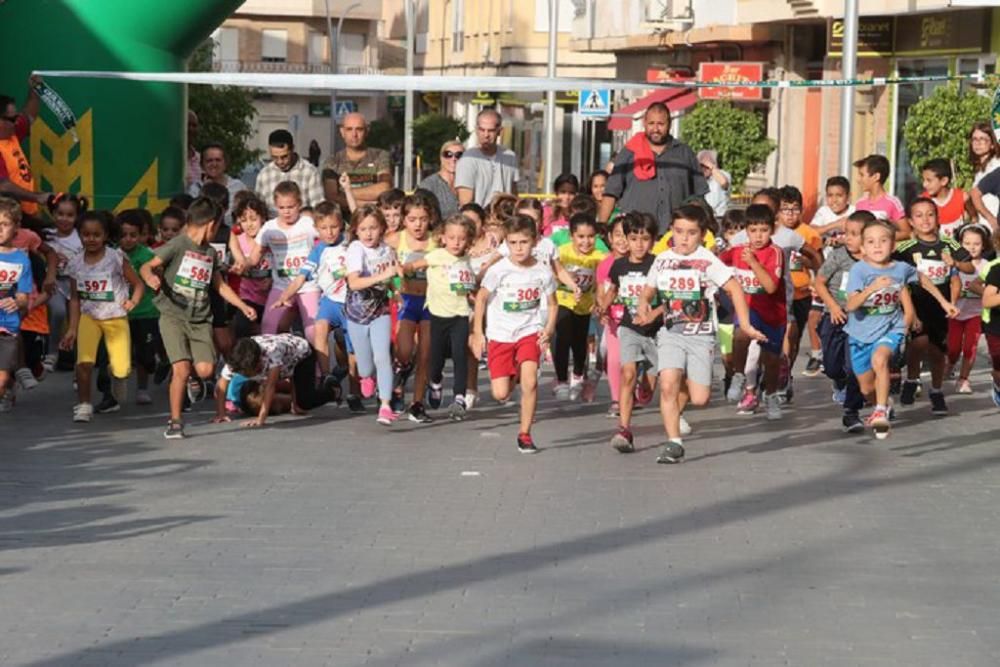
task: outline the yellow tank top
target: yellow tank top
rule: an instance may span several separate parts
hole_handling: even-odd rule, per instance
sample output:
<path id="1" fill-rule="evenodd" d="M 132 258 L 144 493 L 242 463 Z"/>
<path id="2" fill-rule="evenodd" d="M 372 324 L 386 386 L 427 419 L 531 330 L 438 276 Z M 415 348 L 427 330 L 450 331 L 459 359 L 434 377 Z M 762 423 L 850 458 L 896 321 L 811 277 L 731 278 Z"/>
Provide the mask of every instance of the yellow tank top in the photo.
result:
<path id="1" fill-rule="evenodd" d="M 401 230 L 399 234 L 399 241 L 397 247 L 397 256 L 401 264 L 411 263 L 425 257 L 427 253 L 437 248 L 432 236 L 428 238 L 427 246 L 422 250 L 409 249 L 408 234 L 407 230 Z M 426 270 L 422 269 L 406 275 L 402 278 L 401 290 L 402 294 L 412 293 L 423 294 L 426 290 Z M 416 285 L 412 283 L 425 283 Z"/>

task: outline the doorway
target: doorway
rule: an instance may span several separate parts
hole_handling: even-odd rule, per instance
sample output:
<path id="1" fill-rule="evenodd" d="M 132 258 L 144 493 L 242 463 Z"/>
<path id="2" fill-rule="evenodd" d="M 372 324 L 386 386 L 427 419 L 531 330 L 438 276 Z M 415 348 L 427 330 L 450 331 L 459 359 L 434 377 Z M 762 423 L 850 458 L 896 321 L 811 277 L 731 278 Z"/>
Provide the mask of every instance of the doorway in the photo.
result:
<path id="1" fill-rule="evenodd" d="M 891 191 L 903 201 L 904 205 L 915 198 L 922 190 L 920 175 L 914 171 L 903 136 L 903 130 L 910 110 L 917 102 L 929 96 L 935 89 L 946 82 L 934 81 L 930 82 L 901 84 L 897 86 L 897 105 L 894 142 L 895 146 Z M 948 59 L 942 58 L 933 59 L 907 59 L 897 61 L 897 74 L 901 77 L 939 75 L 948 75 Z"/>

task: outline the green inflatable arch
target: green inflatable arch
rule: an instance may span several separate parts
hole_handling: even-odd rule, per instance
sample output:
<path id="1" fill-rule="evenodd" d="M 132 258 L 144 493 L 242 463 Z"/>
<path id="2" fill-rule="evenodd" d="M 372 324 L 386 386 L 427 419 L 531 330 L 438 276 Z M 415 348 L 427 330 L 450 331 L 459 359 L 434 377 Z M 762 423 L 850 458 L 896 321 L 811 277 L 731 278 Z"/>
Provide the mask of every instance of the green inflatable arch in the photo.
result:
<path id="1" fill-rule="evenodd" d="M 31 129 L 29 152 L 37 187 L 41 190 L 78 192 L 93 198 L 92 207 L 114 209 L 142 206 L 156 213 L 162 210 L 171 196 L 182 191 L 186 154 L 186 90 L 183 85 L 138 83 L 119 81 L 59 79 L 47 82 L 61 95 L 76 114 L 78 144 L 45 107 Z M 23 102 L 28 86 L 27 80 L 32 70 L 61 69 L 128 71 L 184 71 L 187 57 L 215 28 L 241 4 L 241 0 L 174 0 L 165 3 L 146 0 L 0 0 L 0 23 L 4 48 L 4 64 L 0 71 L 0 90 Z"/>

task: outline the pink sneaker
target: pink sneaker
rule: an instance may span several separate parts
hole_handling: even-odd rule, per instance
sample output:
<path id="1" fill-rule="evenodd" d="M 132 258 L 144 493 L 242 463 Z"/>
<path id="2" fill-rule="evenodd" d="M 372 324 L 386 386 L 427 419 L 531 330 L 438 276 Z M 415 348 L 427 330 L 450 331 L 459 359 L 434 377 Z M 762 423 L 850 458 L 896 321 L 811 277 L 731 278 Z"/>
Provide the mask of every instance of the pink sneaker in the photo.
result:
<path id="1" fill-rule="evenodd" d="M 640 378 L 635 387 L 634 394 L 636 405 L 644 407 L 650 403 L 654 394 L 649 389 L 645 382 Z"/>
<path id="2" fill-rule="evenodd" d="M 376 390 L 376 380 L 372 377 L 364 377 L 360 379 L 360 388 L 363 398 L 369 398 L 373 396 Z"/>
<path id="3" fill-rule="evenodd" d="M 383 425 L 390 425 L 395 421 L 396 417 L 395 413 L 392 411 L 391 407 L 382 405 L 379 410 L 376 422 Z"/>
<path id="4" fill-rule="evenodd" d="M 755 413 L 759 403 L 756 391 L 756 389 L 748 388 L 744 391 L 743 396 L 737 407 L 737 414 L 746 415 L 751 415 Z"/>

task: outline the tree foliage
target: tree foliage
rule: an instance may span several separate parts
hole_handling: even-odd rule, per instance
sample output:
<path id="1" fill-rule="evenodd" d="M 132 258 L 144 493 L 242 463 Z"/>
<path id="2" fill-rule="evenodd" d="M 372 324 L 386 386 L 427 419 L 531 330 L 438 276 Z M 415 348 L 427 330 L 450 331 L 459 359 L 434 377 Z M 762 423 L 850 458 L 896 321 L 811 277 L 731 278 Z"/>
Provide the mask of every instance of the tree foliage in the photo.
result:
<path id="1" fill-rule="evenodd" d="M 992 101 L 974 90 L 961 91 L 958 85 L 949 84 L 937 87 L 930 96 L 921 100 L 910 108 L 903 130 L 903 136 L 914 173 L 919 174 L 922 165 L 931 159 L 942 158 L 950 160 L 955 174 L 954 184 L 964 189 L 972 185 L 973 169 L 968 159 L 968 146 L 967 139 L 970 128 L 975 122 L 990 119 Z"/>
<path id="2" fill-rule="evenodd" d="M 776 145 L 767 135 L 763 119 L 757 112 L 737 107 L 727 101 L 701 101 L 680 120 L 681 137 L 695 151 L 710 149 L 717 151 L 721 168 L 731 173 L 733 190 L 738 192 L 742 190 L 744 180 L 751 171 L 765 161 Z"/>
<path id="3" fill-rule="evenodd" d="M 259 157 L 259 150 L 249 148 L 248 144 L 255 130 L 254 120 L 257 113 L 253 103 L 254 97 L 252 90 L 233 86 L 192 85 L 188 88 L 188 107 L 198 115 L 199 129 L 195 142 L 195 149 L 201 150 L 202 146 L 211 142 L 221 143 L 225 148 L 228 159 L 228 173 L 236 174 Z M 196 49 L 189 60 L 189 71 L 211 71 L 213 42 L 209 39 Z"/>
<path id="4" fill-rule="evenodd" d="M 420 158 L 425 168 L 435 168 L 439 166 L 439 152 L 442 145 L 447 141 L 456 139 L 464 143 L 470 134 L 464 122 L 452 117 L 441 114 L 428 113 L 415 118 L 413 125 L 413 135 L 414 151 Z"/>

